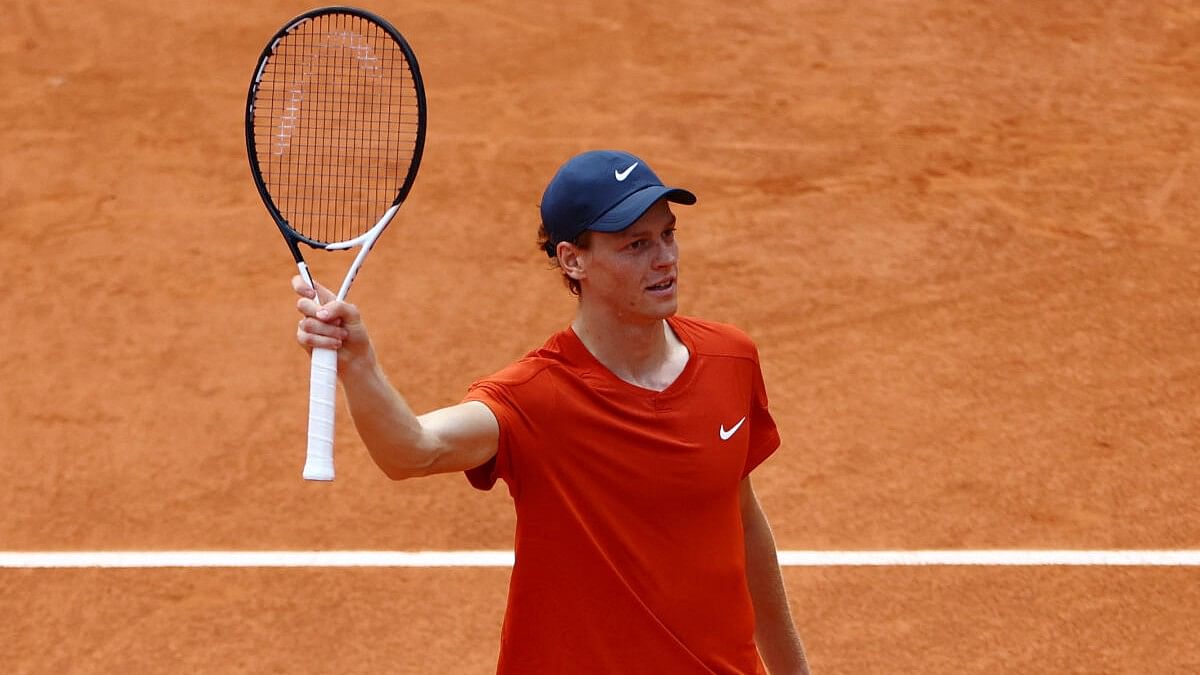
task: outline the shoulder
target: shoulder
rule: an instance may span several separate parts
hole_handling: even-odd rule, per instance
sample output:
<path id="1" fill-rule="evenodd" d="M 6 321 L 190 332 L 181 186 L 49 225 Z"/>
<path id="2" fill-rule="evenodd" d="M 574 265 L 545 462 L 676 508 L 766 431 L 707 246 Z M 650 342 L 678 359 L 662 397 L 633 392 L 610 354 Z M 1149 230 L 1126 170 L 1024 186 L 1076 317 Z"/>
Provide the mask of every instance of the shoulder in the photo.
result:
<path id="1" fill-rule="evenodd" d="M 542 358 L 535 353 L 531 353 L 498 371 L 475 382 L 472 388 L 486 384 L 496 385 L 513 388 L 529 384 L 555 367 L 555 362 L 551 359 Z"/>
<path id="2" fill-rule="evenodd" d="M 670 324 L 680 337 L 692 347 L 696 353 L 709 356 L 720 356 L 758 360 L 758 351 L 753 339 L 741 329 L 731 324 L 684 316 L 675 316 L 670 319 Z"/>
<path id="3" fill-rule="evenodd" d="M 552 336 L 539 348 L 526 354 L 521 358 L 498 371 L 473 383 L 470 388 L 502 388 L 512 390 L 533 386 L 546 381 L 550 375 L 563 370 L 566 360 L 563 352 L 562 343 L 563 335 L 559 333 Z"/>

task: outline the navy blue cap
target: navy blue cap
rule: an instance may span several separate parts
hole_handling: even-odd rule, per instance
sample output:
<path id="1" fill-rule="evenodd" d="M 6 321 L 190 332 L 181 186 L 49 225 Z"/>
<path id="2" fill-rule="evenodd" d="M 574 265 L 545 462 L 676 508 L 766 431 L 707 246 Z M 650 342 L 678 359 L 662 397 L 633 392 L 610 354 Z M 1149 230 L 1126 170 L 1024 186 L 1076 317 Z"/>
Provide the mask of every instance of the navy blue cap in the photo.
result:
<path id="1" fill-rule="evenodd" d="M 687 190 L 665 186 L 648 165 L 636 156 L 622 151 L 596 150 L 577 155 L 566 162 L 557 172 L 545 190 L 540 206 L 542 221 L 548 236 L 547 254 L 554 258 L 558 242 L 573 240 L 586 230 L 605 232 L 617 232 L 630 226 L 661 198 L 688 206 L 696 202 L 696 196 Z"/>

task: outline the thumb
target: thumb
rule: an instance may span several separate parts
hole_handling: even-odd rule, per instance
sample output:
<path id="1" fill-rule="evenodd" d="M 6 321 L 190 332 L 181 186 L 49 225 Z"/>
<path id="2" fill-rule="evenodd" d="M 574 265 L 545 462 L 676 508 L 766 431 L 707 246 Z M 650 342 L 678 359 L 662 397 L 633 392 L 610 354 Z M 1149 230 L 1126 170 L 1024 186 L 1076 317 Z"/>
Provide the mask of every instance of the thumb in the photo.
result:
<path id="1" fill-rule="evenodd" d="M 315 314 L 316 318 L 322 321 L 339 325 L 344 325 L 354 323 L 361 321 L 357 308 L 352 304 L 334 299 L 320 306 Z"/>

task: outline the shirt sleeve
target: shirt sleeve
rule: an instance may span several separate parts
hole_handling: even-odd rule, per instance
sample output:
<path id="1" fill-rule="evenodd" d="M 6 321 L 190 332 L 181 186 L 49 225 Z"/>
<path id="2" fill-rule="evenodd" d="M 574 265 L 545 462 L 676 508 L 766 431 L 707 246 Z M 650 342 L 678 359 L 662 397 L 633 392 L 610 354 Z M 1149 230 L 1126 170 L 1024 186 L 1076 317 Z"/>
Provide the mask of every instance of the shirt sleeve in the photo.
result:
<path id="1" fill-rule="evenodd" d="M 496 417 L 500 431 L 496 454 L 486 462 L 464 472 L 471 485 L 477 489 L 487 491 L 493 487 L 498 479 L 503 479 L 512 486 L 510 447 L 509 439 L 512 427 L 513 403 L 511 395 L 503 385 L 484 380 L 471 384 L 463 401 L 479 401 L 488 407 Z"/>
<path id="2" fill-rule="evenodd" d="M 769 410 L 767 393 L 756 352 L 753 367 L 753 376 L 751 403 L 751 408 L 748 422 L 750 435 L 748 452 L 742 475 L 744 479 L 759 465 L 774 453 L 780 445 L 780 436 L 775 422 Z"/>

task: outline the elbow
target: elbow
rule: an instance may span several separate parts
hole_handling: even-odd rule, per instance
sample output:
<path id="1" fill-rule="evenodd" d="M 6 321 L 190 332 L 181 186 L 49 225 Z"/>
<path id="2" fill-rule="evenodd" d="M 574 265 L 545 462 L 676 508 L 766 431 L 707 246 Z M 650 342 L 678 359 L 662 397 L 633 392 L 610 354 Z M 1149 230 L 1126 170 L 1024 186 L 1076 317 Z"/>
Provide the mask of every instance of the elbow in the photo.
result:
<path id="1" fill-rule="evenodd" d="M 420 461 L 414 462 L 412 457 L 400 458 L 394 456 L 390 453 L 378 453 L 372 452 L 371 455 L 377 466 L 388 479 L 398 481 L 427 476 L 434 472 L 433 462 L 431 459 L 422 457 Z"/>
<path id="2" fill-rule="evenodd" d="M 432 473 L 430 467 L 426 466 L 404 466 L 390 465 L 376 462 L 377 464 L 386 477 L 393 481 L 400 481 L 427 476 Z"/>
<path id="3" fill-rule="evenodd" d="M 387 478 L 393 481 L 401 481 L 417 477 L 418 475 L 409 470 L 403 470 L 395 468 L 381 466 L 380 468 Z"/>

